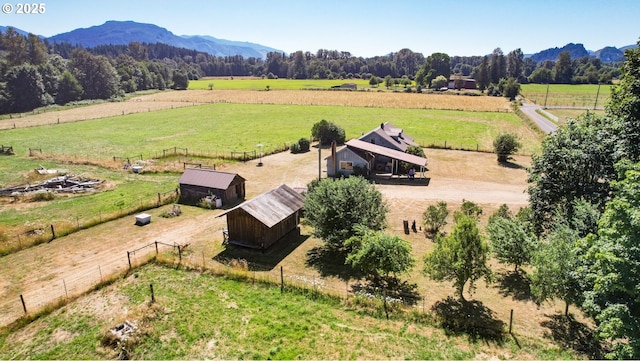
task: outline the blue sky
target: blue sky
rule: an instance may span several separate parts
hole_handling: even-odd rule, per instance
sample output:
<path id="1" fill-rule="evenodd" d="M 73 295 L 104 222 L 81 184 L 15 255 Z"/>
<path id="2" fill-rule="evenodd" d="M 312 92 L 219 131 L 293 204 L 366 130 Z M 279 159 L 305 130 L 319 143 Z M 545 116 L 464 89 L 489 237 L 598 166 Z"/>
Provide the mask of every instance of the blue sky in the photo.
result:
<path id="1" fill-rule="evenodd" d="M 8 14 L 0 13 L 0 25 L 16 27 L 39 35 L 50 36 L 75 29 L 99 25 L 109 20 L 130 20 L 162 26 L 177 35 L 208 35 L 223 39 L 254 42 L 289 52 L 300 50 L 314 52 L 319 49 L 348 51 L 357 56 L 368 57 L 387 54 L 405 48 L 428 55 L 435 52 L 466 56 L 488 54 L 499 46 L 505 54 L 519 47 L 526 54 L 570 43 L 583 43 L 588 50 L 597 50 L 606 46 L 620 47 L 637 43 L 640 36 L 640 1 L 636 0 L 498 0 L 456 0 L 452 1 L 438 0 L 212 0 L 35 0 L 22 3 L 43 2 L 46 10 L 44 14 L 15 14 L 16 1 L 3 0 L 3 4 L 12 4 L 14 11 Z"/>

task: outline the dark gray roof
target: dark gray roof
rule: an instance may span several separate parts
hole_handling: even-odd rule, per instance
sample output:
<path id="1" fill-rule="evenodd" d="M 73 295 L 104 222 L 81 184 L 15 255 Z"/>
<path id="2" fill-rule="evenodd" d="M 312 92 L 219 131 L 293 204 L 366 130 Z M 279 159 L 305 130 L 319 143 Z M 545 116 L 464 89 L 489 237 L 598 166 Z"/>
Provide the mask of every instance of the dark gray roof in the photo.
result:
<path id="1" fill-rule="evenodd" d="M 358 149 L 364 151 L 370 152 L 375 154 L 402 161 L 412 164 L 420 166 L 427 166 L 427 159 L 422 157 L 388 148 L 378 145 L 373 144 L 356 139 L 351 139 L 346 144 L 347 147 Z"/>
<path id="2" fill-rule="evenodd" d="M 219 215 L 218 217 L 225 215 L 237 209 L 242 209 L 256 219 L 270 228 L 277 224 L 301 209 L 304 204 L 304 197 L 298 192 L 288 186 L 283 184 L 277 188 L 271 190 L 241 204 Z"/>
<path id="3" fill-rule="evenodd" d="M 244 178 L 234 173 L 221 172 L 209 169 L 191 168 L 187 168 L 179 179 L 179 184 L 199 186 L 216 189 L 227 189 L 237 177 L 244 182 Z"/>

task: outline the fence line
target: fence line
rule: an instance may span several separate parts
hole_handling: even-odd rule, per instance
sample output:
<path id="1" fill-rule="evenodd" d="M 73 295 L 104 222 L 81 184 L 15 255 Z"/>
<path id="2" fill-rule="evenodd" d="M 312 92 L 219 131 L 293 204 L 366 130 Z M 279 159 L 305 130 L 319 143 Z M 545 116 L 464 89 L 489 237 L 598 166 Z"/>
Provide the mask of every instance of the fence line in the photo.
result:
<path id="1" fill-rule="evenodd" d="M 279 287 L 281 292 L 296 292 L 306 294 L 313 298 L 328 297 L 354 303 L 371 309 L 380 317 L 389 318 L 390 313 L 411 313 L 426 316 L 433 315 L 433 311 L 425 307 L 426 296 L 399 292 L 391 295 L 388 290 L 368 291 L 363 288 L 359 281 L 345 281 L 344 286 L 326 283 L 324 279 L 314 275 L 289 273 L 282 266 L 268 271 L 253 271 L 249 269 L 250 264 L 244 260 L 232 260 L 226 265 L 204 255 L 204 251 L 199 253 L 188 251 L 189 244 L 171 244 L 155 241 L 126 252 L 128 265 L 98 265 L 61 279 L 51 280 L 41 289 L 24 291 L 17 297 L 0 301 L 0 325 L 8 325 L 22 318 L 33 318 L 44 312 L 56 309 L 90 292 L 129 274 L 133 270 L 155 260 L 158 264 L 171 267 L 181 267 L 188 271 L 193 270 L 252 284 L 258 283 L 270 287 Z M 472 332 L 477 332 L 479 327 L 490 333 L 509 334 L 513 333 L 514 313 L 512 309 L 507 321 L 497 320 L 502 325 L 501 329 L 474 324 Z M 160 252 L 159 246 L 168 247 L 169 252 Z M 154 297 L 152 289 L 150 297 Z"/>
<path id="2" fill-rule="evenodd" d="M 59 237 L 71 234 L 94 226 L 105 222 L 150 209 L 159 207 L 177 201 L 179 194 L 179 188 L 174 190 L 158 193 L 156 197 L 152 200 L 139 200 L 139 202 L 126 209 L 122 209 L 109 213 L 98 212 L 91 215 L 86 212 L 81 213 L 85 216 L 89 216 L 82 219 L 78 216 L 73 219 L 54 222 L 48 225 L 41 225 L 11 236 L 5 233 L 5 238 L 0 249 L 0 256 L 5 255 L 46 242 L 50 242 Z"/>

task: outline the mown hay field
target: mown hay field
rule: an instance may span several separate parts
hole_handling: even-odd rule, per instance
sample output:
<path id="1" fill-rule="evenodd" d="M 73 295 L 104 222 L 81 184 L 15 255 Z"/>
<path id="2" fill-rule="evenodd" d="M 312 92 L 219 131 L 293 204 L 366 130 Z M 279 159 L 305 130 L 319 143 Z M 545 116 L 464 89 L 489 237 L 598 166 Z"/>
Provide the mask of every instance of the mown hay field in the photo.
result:
<path id="1" fill-rule="evenodd" d="M 189 81 L 189 90 L 196 90 L 264 90 L 268 89 L 273 90 L 291 90 L 314 89 L 328 89 L 348 83 L 355 84 L 358 89 L 385 89 L 384 87 L 374 88 L 369 84 L 369 80 L 365 79 L 289 79 L 281 78 L 273 79 L 245 76 L 247 77 L 220 76 L 222 77 L 208 77 L 196 80 Z"/>
<path id="2" fill-rule="evenodd" d="M 148 113 L 165 109 L 171 109 L 209 103 L 268 104 L 293 105 L 330 105 L 350 107 L 396 108 L 459 110 L 487 112 L 510 112 L 510 104 L 505 98 L 499 97 L 453 95 L 458 93 L 446 94 L 432 94 L 398 93 L 370 91 L 332 91 L 286 90 L 257 91 L 253 90 L 215 90 L 165 91 L 137 96 L 125 101 L 104 103 L 80 107 L 54 107 L 21 114 L 16 114 L 0 119 L 0 129 L 7 129 L 72 122 L 141 113 Z"/>

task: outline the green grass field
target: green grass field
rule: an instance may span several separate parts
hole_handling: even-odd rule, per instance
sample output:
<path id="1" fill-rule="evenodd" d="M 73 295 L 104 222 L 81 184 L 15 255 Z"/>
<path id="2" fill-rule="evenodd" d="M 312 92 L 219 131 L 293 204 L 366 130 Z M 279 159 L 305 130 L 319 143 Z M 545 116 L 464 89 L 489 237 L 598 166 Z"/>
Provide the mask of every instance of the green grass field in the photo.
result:
<path id="1" fill-rule="evenodd" d="M 481 356 L 503 359 L 576 359 L 579 355 L 562 349 L 547 339 L 533 339 L 523 335 L 512 337 L 506 334 L 502 340 L 471 340 L 465 335 L 448 335 L 427 317 L 408 317 L 385 320 L 383 312 L 359 305 L 352 297 L 350 302 L 329 298 L 318 298 L 307 292 L 281 292 L 277 284 L 270 287 L 257 283 L 253 285 L 248 281 L 238 281 L 169 268 L 152 264 L 137 269 L 126 278 L 84 297 L 10 333 L 0 332 L 0 359 L 113 359 L 117 357 L 116 345 L 108 330 L 127 320 L 136 322 L 139 328 L 125 345 L 130 359 L 473 359 Z M 154 285 L 156 304 L 150 304 L 149 284 Z"/>
<path id="2" fill-rule="evenodd" d="M 523 145 L 522 152 L 531 153 L 539 148 L 539 140 L 529 133 L 519 118 L 512 113 L 480 112 L 328 106 L 268 105 L 244 104 L 212 104 L 72 123 L 30 128 L 11 129 L 2 132 L 3 143 L 13 145 L 19 155 L 27 154 L 29 148 L 40 148 L 44 153 L 76 158 L 103 160 L 142 154 L 145 159 L 161 155 L 163 149 L 176 147 L 187 148 L 191 152 L 211 154 L 250 151 L 254 151 L 258 143 L 262 143 L 266 154 L 304 137 L 308 138 L 313 124 L 323 119 L 331 120 L 345 129 L 348 138 L 357 137 L 384 122 L 389 121 L 402 128 L 422 145 L 450 146 L 456 148 L 491 150 L 493 138 L 502 131 L 512 131 L 520 134 Z M 0 176 L 0 184 L 7 181 Z"/>
<path id="3" fill-rule="evenodd" d="M 523 84 L 521 87 L 521 93 L 527 98 L 542 106 L 559 106 L 585 108 L 594 109 L 594 107 L 601 108 L 605 105 L 610 96 L 612 85 L 600 85 L 600 90 L 598 85 L 590 84 L 579 85 L 561 84 L 549 84 L 547 93 L 547 84 Z"/>
<path id="4" fill-rule="evenodd" d="M 213 90 L 266 90 L 268 85 L 270 90 L 289 90 L 312 89 L 328 89 L 334 86 L 339 86 L 346 83 L 355 83 L 359 89 L 371 88 L 368 80 L 360 79 L 336 79 L 332 80 L 326 79 L 305 79 L 301 80 L 293 79 L 278 79 L 235 77 L 217 77 L 215 78 L 207 78 L 189 81 L 189 89 L 209 89 L 213 86 Z M 384 89 L 383 85 L 380 89 Z"/>

